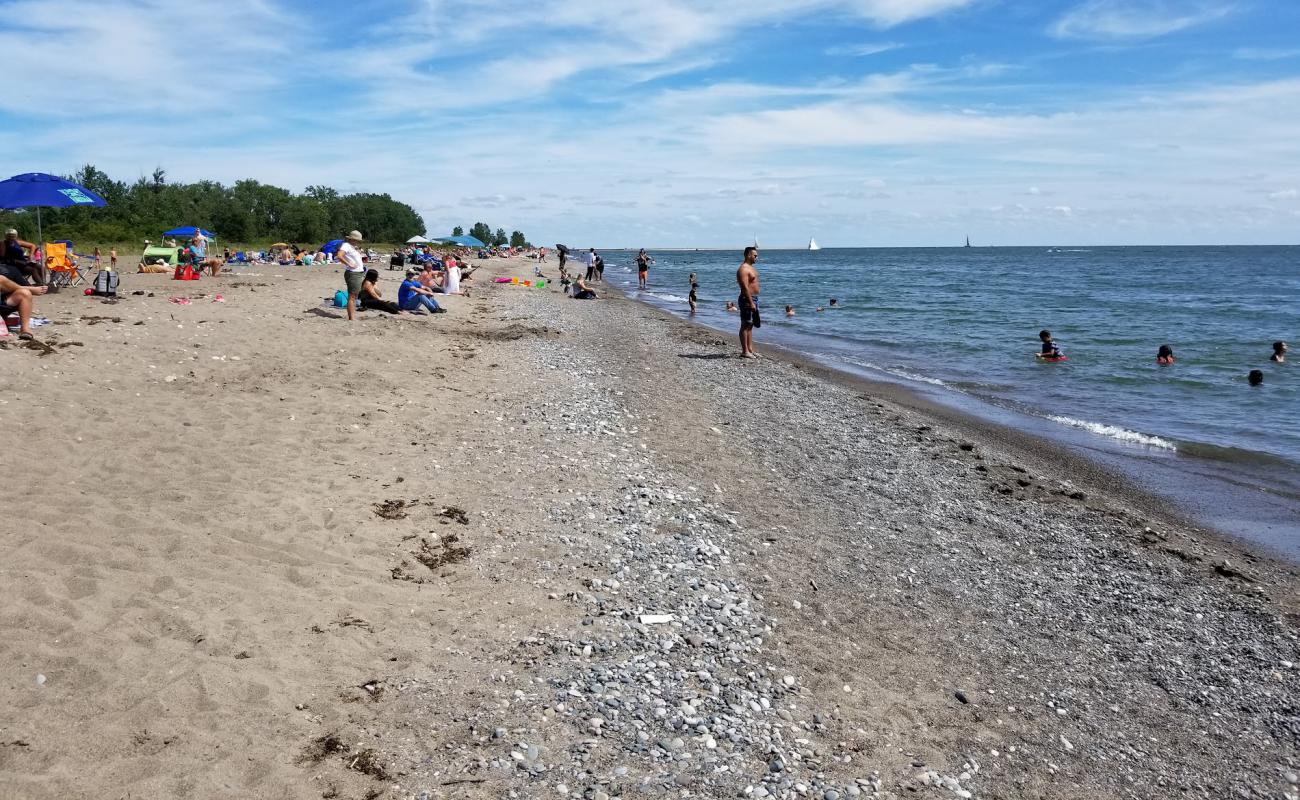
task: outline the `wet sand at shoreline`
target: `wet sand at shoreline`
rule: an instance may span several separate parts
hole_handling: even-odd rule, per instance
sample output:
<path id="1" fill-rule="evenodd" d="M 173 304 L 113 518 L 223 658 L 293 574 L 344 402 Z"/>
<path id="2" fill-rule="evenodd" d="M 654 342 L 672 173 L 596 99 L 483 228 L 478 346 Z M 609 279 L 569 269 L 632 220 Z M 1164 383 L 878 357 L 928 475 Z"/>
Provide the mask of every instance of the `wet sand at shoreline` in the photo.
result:
<path id="1" fill-rule="evenodd" d="M 7 507 L 0 570 L 7 597 L 0 630 L 0 785 L 13 797 L 420 797 L 576 796 L 797 796 L 1073 797 L 1280 796 L 1296 763 L 1296 583 L 1294 569 L 1178 523 L 1101 473 L 1043 451 L 1011 432 L 977 428 L 803 364 L 737 361 L 733 339 L 664 317 L 621 297 L 576 303 L 554 292 L 489 285 L 491 274 L 531 275 L 531 264 L 493 261 L 445 316 L 405 319 L 371 313 L 351 329 L 320 301 L 342 282 L 332 270 L 258 267 L 192 284 L 125 274 L 118 304 L 63 293 L 44 302 L 46 355 L 7 342 L 3 415 L 24 429 L 8 457 L 33 495 Z"/>

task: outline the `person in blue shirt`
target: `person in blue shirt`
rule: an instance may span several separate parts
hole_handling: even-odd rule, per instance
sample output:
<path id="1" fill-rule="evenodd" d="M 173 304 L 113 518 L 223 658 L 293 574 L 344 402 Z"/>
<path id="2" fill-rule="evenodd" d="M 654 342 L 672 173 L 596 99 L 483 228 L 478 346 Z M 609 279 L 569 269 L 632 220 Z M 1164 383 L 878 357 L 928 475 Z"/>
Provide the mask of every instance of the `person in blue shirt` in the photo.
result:
<path id="1" fill-rule="evenodd" d="M 414 311 L 426 310 L 430 313 L 445 313 L 446 309 L 441 307 L 434 298 L 434 293 L 419 282 L 416 278 L 417 272 L 413 270 L 407 270 L 405 279 L 401 284 L 398 291 L 398 306 L 405 311 Z"/>

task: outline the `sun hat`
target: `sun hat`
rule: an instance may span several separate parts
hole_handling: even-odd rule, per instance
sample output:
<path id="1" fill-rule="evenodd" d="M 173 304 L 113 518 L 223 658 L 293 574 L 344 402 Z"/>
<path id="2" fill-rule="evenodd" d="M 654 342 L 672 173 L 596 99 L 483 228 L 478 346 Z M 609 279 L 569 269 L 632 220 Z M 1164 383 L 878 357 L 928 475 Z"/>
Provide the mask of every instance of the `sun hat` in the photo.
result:
<path id="1" fill-rule="evenodd" d="M 15 236 L 18 234 L 17 230 L 13 228 L 6 229 L 6 236 L 12 235 Z"/>
<path id="2" fill-rule="evenodd" d="M 357 230 L 353 230 L 346 234 L 344 238 L 348 240 L 363 241 L 363 237 L 361 233 Z"/>

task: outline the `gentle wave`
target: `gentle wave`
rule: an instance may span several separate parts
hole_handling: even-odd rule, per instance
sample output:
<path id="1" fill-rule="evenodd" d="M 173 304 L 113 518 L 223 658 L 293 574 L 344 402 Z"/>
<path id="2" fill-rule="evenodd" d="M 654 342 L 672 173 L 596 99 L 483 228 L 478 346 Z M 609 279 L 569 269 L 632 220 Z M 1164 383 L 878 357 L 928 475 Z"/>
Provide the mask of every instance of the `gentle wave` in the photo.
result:
<path id="1" fill-rule="evenodd" d="M 943 380 L 920 374 L 898 367 L 889 367 L 845 356 L 840 356 L 842 361 L 861 367 L 880 372 L 909 381 L 924 383 L 937 386 L 949 386 Z"/>
<path id="2" fill-rule="evenodd" d="M 1173 443 L 1158 437 L 1134 431 L 1117 426 L 1074 419 L 1069 417 L 1051 415 L 1047 418 L 1054 422 L 1079 429 L 1127 443 L 1149 446 L 1176 452 L 1178 447 Z"/>

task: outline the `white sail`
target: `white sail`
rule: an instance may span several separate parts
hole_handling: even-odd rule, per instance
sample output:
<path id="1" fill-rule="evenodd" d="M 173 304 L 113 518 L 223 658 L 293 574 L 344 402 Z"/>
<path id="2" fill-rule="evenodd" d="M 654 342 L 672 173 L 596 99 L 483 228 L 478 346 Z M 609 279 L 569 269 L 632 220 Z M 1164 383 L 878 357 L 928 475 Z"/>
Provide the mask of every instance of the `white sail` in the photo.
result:
<path id="1" fill-rule="evenodd" d="M 813 251 L 821 249 L 816 243 L 814 238 L 810 238 L 808 246 L 808 250 Z"/>

